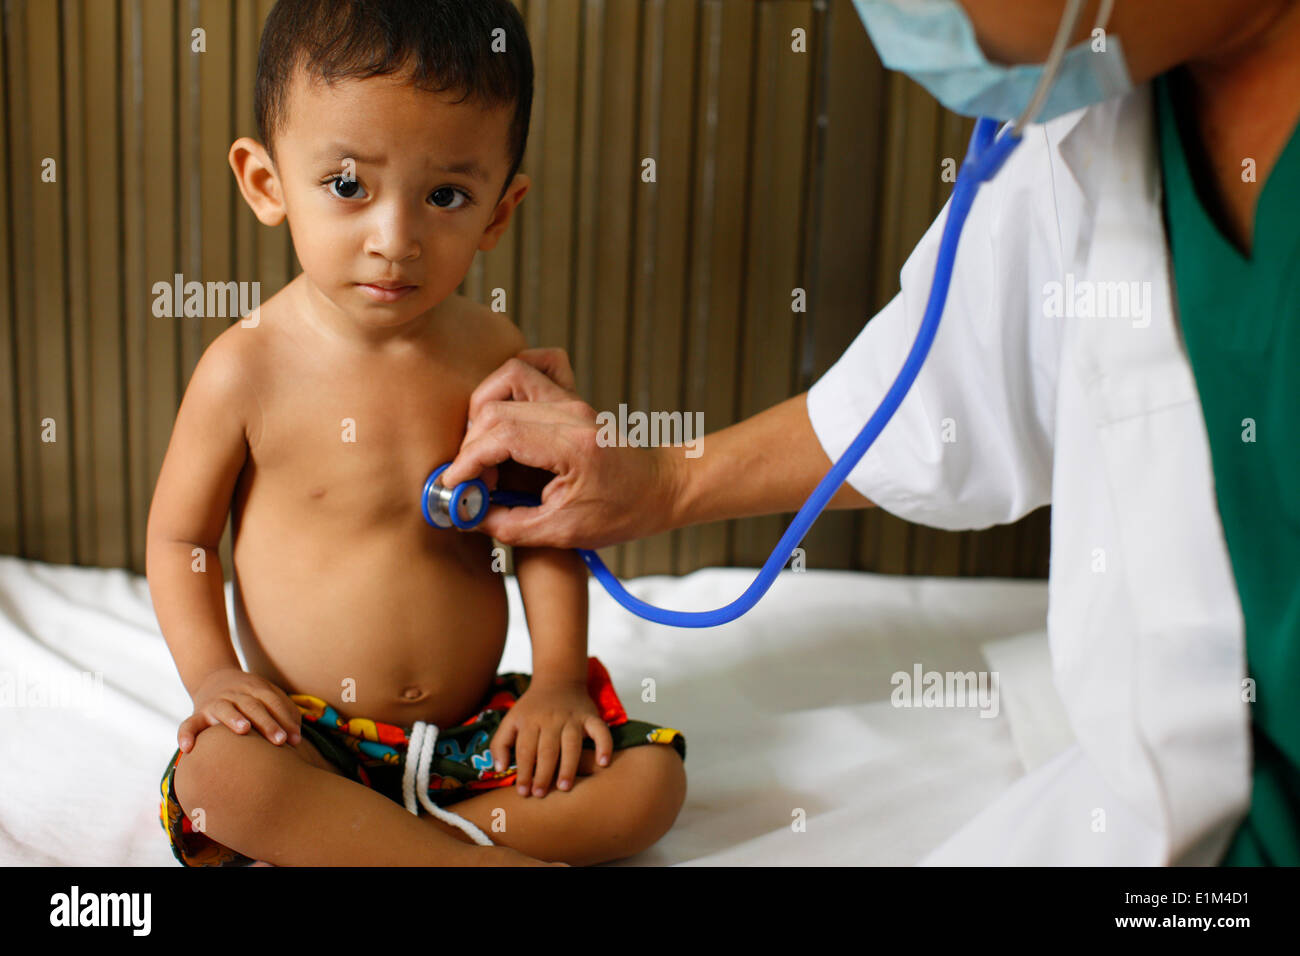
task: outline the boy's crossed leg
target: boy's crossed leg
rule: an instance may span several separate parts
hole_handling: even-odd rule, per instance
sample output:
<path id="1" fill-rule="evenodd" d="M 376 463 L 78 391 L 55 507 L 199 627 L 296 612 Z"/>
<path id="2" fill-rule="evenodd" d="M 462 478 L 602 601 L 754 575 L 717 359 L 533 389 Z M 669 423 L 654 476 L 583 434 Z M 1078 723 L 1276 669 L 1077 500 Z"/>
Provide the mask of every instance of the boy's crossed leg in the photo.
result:
<path id="1" fill-rule="evenodd" d="M 634 855 L 654 844 L 673 825 L 686 796 L 686 778 L 683 761 L 672 746 L 649 744 L 613 751 L 608 767 L 595 766 L 594 751 L 584 749 L 572 787 L 564 792 L 551 787 L 544 797 L 521 796 L 513 786 L 493 789 L 455 803 L 447 808 L 475 825 L 498 845 L 505 845 L 537 859 L 561 861 L 574 865 L 590 865 Z M 427 814 L 420 821 L 468 843 L 471 839 L 456 827 Z"/>
<path id="2" fill-rule="evenodd" d="M 177 764 L 174 781 L 178 800 L 189 816 L 201 807 L 206 836 L 251 858 L 279 865 L 492 865 L 524 862 L 519 855 L 583 865 L 632 855 L 652 844 L 670 827 L 685 797 L 685 772 L 674 748 L 652 744 L 614 752 L 609 767 L 593 767 L 592 753 L 585 750 L 571 791 L 551 790 L 546 797 L 522 797 L 512 788 L 501 788 L 459 802 L 449 809 L 479 826 L 497 846 L 477 847 L 459 830 L 425 814 L 419 819 L 385 796 L 343 776 L 305 738 L 296 746 L 272 744 L 254 730 L 242 735 L 216 724 L 197 735 L 194 748 Z"/>

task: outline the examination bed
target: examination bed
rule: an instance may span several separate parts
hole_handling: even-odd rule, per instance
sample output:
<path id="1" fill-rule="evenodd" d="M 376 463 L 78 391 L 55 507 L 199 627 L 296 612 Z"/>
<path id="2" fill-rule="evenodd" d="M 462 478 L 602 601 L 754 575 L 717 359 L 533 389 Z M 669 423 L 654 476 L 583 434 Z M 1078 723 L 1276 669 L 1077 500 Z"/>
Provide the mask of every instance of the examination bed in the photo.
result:
<path id="1" fill-rule="evenodd" d="M 649 624 L 623 611 L 592 579 L 589 651 L 606 663 L 629 715 L 680 729 L 688 740 L 688 797 L 675 826 L 654 848 L 619 865 L 817 865 L 916 864 L 1026 772 L 1069 745 L 1071 737 L 1051 684 L 1045 633 L 1046 582 L 904 577 L 811 570 L 783 572 L 769 593 L 745 618 L 713 630 L 683 630 Z M 192 710 L 155 620 L 145 579 L 125 571 L 58 566 L 0 556 L 0 756 L 5 782 L 0 797 L 0 863 L 8 865 L 176 865 L 158 822 L 159 778 L 174 749 L 177 724 Z M 978 707 L 896 707 L 890 698 L 902 696 L 895 674 L 922 672 L 998 672 L 997 714 Z M 730 602 L 753 579 L 752 569 L 709 569 L 681 577 L 646 577 L 626 582 L 633 594 L 658 605 L 690 611 Z M 508 578 L 511 624 L 502 670 L 530 670 L 530 652 L 517 583 Z M 25 699 L 37 679 L 44 688 L 74 688 L 64 707 Z M 653 678 L 654 702 L 642 701 L 644 679 Z"/>

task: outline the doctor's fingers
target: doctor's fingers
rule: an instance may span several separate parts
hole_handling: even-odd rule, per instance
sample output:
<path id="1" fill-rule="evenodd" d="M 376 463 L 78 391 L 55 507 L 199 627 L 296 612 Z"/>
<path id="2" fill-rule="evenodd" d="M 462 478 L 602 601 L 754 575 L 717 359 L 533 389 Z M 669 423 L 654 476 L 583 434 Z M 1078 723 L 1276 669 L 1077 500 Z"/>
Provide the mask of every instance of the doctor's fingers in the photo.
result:
<path id="1" fill-rule="evenodd" d="M 597 413 L 594 408 L 575 394 L 567 393 L 565 397 L 553 400 L 513 401 L 508 400 L 485 402 L 468 422 L 466 438 L 471 438 L 477 432 L 489 429 L 503 422 L 517 421 L 561 425 L 569 425 L 589 428 L 594 432 L 598 430 Z"/>
<path id="2" fill-rule="evenodd" d="M 513 546 L 598 549 L 668 530 L 667 516 L 671 515 L 670 483 L 666 482 L 658 465 L 657 448 L 602 446 L 598 433 L 588 428 L 555 428 L 548 437 L 556 464 L 544 467 L 555 475 L 543 489 L 538 507 L 492 507 L 477 529 Z M 509 449 L 517 452 L 519 446 L 511 442 Z"/>
<path id="3" fill-rule="evenodd" d="M 598 450 L 596 443 L 597 430 L 594 425 L 572 424 L 553 412 L 547 413 L 550 403 L 540 406 L 522 404 L 517 408 L 495 414 L 491 423 L 475 423 L 467 433 L 453 461 L 439 480 L 446 487 L 479 476 L 487 469 L 509 460 L 556 474 L 566 474 L 576 466 L 585 467 L 592 457 L 590 451 Z"/>
<path id="4" fill-rule="evenodd" d="M 478 385 L 471 395 L 469 406 L 469 419 L 473 420 L 484 403 L 503 400 L 526 401 L 554 401 L 573 396 L 574 376 L 566 351 L 557 347 L 524 350 L 505 362 Z"/>
<path id="5" fill-rule="evenodd" d="M 566 350 L 558 347 L 541 347 L 521 351 L 516 357 L 543 372 L 561 388 L 568 391 L 575 391 L 575 378 L 570 360 Z"/>
<path id="6" fill-rule="evenodd" d="M 577 547 L 576 526 L 571 514 L 563 510 L 562 504 L 550 502 L 537 507 L 492 508 L 475 530 L 513 547 L 533 547 L 570 548 Z"/>

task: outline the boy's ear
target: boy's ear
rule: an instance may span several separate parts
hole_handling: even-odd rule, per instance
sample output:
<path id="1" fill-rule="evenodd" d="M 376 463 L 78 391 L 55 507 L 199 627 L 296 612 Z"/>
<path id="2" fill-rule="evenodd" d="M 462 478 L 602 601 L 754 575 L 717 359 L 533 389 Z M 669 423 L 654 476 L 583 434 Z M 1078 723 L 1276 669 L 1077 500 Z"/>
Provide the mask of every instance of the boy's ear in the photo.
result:
<path id="1" fill-rule="evenodd" d="M 285 204 L 273 163 L 264 147 L 255 140 L 242 136 L 233 143 L 228 155 L 228 160 L 233 171 L 241 193 L 260 222 L 268 226 L 276 226 L 285 219 Z"/>
<path id="2" fill-rule="evenodd" d="M 510 217 L 530 187 L 531 178 L 519 172 L 515 177 L 506 193 L 498 204 L 490 221 L 479 242 L 478 250 L 488 251 L 494 248 L 507 227 Z"/>

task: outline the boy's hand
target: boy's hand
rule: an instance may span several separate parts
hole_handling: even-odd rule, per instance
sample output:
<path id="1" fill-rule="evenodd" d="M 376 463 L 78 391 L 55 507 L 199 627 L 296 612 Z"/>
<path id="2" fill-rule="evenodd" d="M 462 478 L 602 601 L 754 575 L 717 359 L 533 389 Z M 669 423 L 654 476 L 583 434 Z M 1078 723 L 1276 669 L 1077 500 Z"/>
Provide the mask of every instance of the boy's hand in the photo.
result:
<path id="1" fill-rule="evenodd" d="M 278 745 L 287 741 L 294 746 L 301 741 L 300 727 L 301 713 L 281 688 L 260 677 L 235 668 L 225 668 L 212 672 L 198 687 L 194 696 L 195 712 L 181 724 L 178 731 L 178 746 L 183 753 L 188 753 L 193 747 L 198 734 L 209 727 L 222 723 L 236 733 L 245 734 L 253 725 L 270 741 Z"/>
<path id="2" fill-rule="evenodd" d="M 596 744 L 597 763 L 607 765 L 613 750 L 612 736 L 588 693 L 584 682 L 534 682 L 508 711 L 491 743 L 495 767 L 503 771 L 509 764 L 512 743 L 516 754 L 517 788 L 522 795 L 545 796 L 559 763 L 557 786 L 559 790 L 569 790 L 576 774 L 585 736 L 590 736 Z"/>

